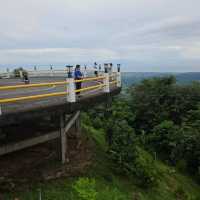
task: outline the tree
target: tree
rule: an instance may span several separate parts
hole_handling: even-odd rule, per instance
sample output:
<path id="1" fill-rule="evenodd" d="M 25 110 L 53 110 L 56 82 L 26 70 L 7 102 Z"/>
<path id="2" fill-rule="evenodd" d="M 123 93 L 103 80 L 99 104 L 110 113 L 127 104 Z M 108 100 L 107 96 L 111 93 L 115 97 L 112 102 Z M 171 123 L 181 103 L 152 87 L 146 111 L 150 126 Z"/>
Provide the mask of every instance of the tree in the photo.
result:
<path id="1" fill-rule="evenodd" d="M 176 161 L 176 157 L 174 155 L 174 151 L 176 151 L 176 149 L 182 137 L 181 133 L 180 128 L 171 121 L 163 121 L 158 125 L 154 127 L 153 132 L 149 137 L 150 143 L 151 145 L 157 153 L 158 153 L 163 157 L 168 160 L 169 160 L 174 163 Z"/>
<path id="2" fill-rule="evenodd" d="M 175 80 L 174 77 L 169 76 L 171 77 L 159 78 L 154 78 L 145 80 L 140 84 L 132 89 L 132 106 L 133 110 L 135 113 L 135 127 L 137 131 L 146 130 L 144 131 L 149 131 L 156 125 L 160 123 L 164 120 L 169 118 L 169 112 L 166 110 L 168 109 L 170 100 L 169 100 L 175 84 Z"/>
<path id="3" fill-rule="evenodd" d="M 181 125 L 186 115 L 189 110 L 196 109 L 198 104 L 200 100 L 200 83 L 194 83 L 190 85 L 175 85 L 176 81 L 174 77 L 170 76 L 171 77 L 155 78 L 145 80 L 140 84 L 132 89 L 132 102 L 133 106 L 132 107 L 135 114 L 135 126 L 136 132 L 140 132 L 143 130 L 148 133 L 150 133 L 154 127 L 166 120 L 172 120 L 176 125 Z"/>

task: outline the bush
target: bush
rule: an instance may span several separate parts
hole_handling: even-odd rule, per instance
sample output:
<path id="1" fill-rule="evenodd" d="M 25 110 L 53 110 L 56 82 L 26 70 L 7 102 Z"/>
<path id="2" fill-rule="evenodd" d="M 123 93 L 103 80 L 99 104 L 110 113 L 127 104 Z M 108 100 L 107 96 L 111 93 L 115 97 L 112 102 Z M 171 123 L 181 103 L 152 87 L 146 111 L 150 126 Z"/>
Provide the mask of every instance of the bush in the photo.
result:
<path id="1" fill-rule="evenodd" d="M 95 181 L 94 179 L 84 178 L 79 178 L 78 181 L 77 180 L 73 186 L 73 188 L 77 194 L 79 198 L 79 199 L 84 200 L 96 200 L 97 198 L 97 193 L 95 188 L 96 186 Z"/>
<path id="2" fill-rule="evenodd" d="M 133 173 L 138 179 L 138 181 L 139 185 L 147 188 L 150 187 L 157 185 L 158 179 L 158 172 L 156 167 L 155 162 L 149 153 L 138 147 L 137 146 L 136 152 L 136 156 L 133 162 L 133 164 L 131 168 L 131 170 Z"/>
<path id="3" fill-rule="evenodd" d="M 114 169 L 117 173 L 124 174 L 130 177 L 137 178 L 137 184 L 141 186 L 147 188 L 157 185 L 158 178 L 158 174 L 156 166 L 154 161 L 150 154 L 149 154 L 138 146 L 130 145 L 132 146 L 127 146 L 123 148 L 119 154 L 117 152 L 111 151 L 111 156 L 115 163 L 115 167 Z"/>
<path id="4" fill-rule="evenodd" d="M 108 187 L 106 189 L 99 193 L 98 194 L 97 200 L 124 200 L 128 198 L 117 189 L 115 188 L 116 189 L 112 189 Z"/>
<path id="5" fill-rule="evenodd" d="M 187 194 L 189 193 L 185 191 L 183 187 L 179 186 L 175 191 L 175 195 L 177 199 L 184 200 L 199 200 L 199 197 L 193 196 L 195 195 Z"/>
<path id="6" fill-rule="evenodd" d="M 163 122 L 154 127 L 153 132 L 154 133 L 149 136 L 149 141 L 152 147 L 163 157 L 173 163 L 175 163 L 177 159 L 175 155 L 176 154 L 177 155 L 176 151 L 178 150 L 177 147 L 182 138 L 180 128 L 171 121 L 163 121 Z"/>

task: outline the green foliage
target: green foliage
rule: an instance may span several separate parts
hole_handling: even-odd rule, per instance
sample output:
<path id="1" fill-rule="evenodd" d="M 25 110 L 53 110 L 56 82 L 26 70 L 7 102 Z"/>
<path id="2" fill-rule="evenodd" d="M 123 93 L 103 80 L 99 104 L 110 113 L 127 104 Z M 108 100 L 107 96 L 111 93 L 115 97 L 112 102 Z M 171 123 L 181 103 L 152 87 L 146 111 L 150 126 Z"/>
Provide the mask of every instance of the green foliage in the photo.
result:
<path id="1" fill-rule="evenodd" d="M 111 148 L 110 153 L 111 159 L 115 162 L 115 166 L 114 170 L 121 174 L 125 174 L 130 177 L 137 177 L 137 182 L 140 186 L 145 187 L 151 187 L 156 185 L 158 180 L 157 172 L 158 174 L 158 172 L 155 166 L 155 163 L 153 159 L 148 153 L 143 150 L 136 144 L 133 143 L 135 142 L 129 142 L 131 141 L 130 137 L 128 137 L 120 136 L 113 144 Z"/>
<path id="2" fill-rule="evenodd" d="M 142 137 L 140 136 L 141 141 L 146 145 L 158 153 L 161 157 L 161 158 L 169 161 L 183 170 L 187 170 L 198 177 L 199 176 L 200 160 L 200 110 L 199 106 L 200 98 L 200 83 L 195 82 L 195 83 L 188 85 L 176 85 L 175 77 L 164 77 L 162 78 L 154 78 L 146 80 L 132 89 L 132 103 L 133 101 L 132 109 L 135 114 L 135 120 L 132 126 L 135 130 L 136 134 L 142 133 Z"/>
<path id="3" fill-rule="evenodd" d="M 97 198 L 96 186 L 95 179 L 83 178 L 79 178 L 75 183 L 73 186 L 74 191 L 75 190 L 78 195 L 79 199 L 84 200 L 96 200 Z"/>
<path id="4" fill-rule="evenodd" d="M 192 194 L 190 194 L 184 190 L 185 189 L 181 186 L 179 186 L 175 191 L 175 196 L 177 199 L 184 200 L 198 200 L 198 197 L 196 197 Z"/>
<path id="5" fill-rule="evenodd" d="M 154 127 L 152 132 L 153 132 L 149 137 L 150 142 L 151 144 L 158 153 L 165 157 L 166 157 L 166 159 L 170 160 L 173 162 L 175 161 L 174 152 L 177 146 L 179 141 L 181 140 L 182 136 L 180 133 L 179 127 L 175 125 L 172 121 L 164 121 L 160 124 Z"/>
<path id="6" fill-rule="evenodd" d="M 136 177 L 138 177 L 139 182 L 140 186 L 147 187 L 151 187 L 157 185 L 158 177 L 158 171 L 156 167 L 155 162 L 151 156 L 151 155 L 142 149 L 138 147 L 137 146 L 136 156 L 131 170 Z"/>
<path id="7" fill-rule="evenodd" d="M 151 130 L 154 126 L 160 123 L 165 119 L 166 119 L 170 118 L 170 114 L 168 111 L 169 108 L 172 100 L 171 95 L 174 91 L 175 85 L 175 81 L 174 77 L 166 77 L 164 78 L 154 78 L 145 80 L 140 84 L 134 87 L 131 92 L 132 92 L 132 106 L 136 116 L 135 119 L 135 128 L 139 131 L 143 130 L 147 131 Z"/>
<path id="8" fill-rule="evenodd" d="M 136 155 L 135 156 L 136 151 L 136 147 L 134 139 L 134 132 L 132 132 L 133 130 L 129 127 L 128 126 L 126 122 L 121 122 L 121 124 L 117 124 L 113 127 L 114 131 L 113 143 L 112 144 L 110 148 L 110 156 L 111 158 L 116 164 L 115 170 L 119 173 L 124 173 L 127 175 L 129 175 L 130 171 L 130 166 L 132 166 L 134 160 Z"/>
<path id="9" fill-rule="evenodd" d="M 141 132 L 143 130 L 149 132 L 157 125 L 161 123 L 166 120 L 170 120 L 179 125 L 181 124 L 188 111 L 196 109 L 198 104 L 200 100 L 200 84 L 196 83 L 189 85 L 176 85 L 174 77 L 164 77 L 162 78 L 154 78 L 145 80 L 140 84 L 136 86 L 132 89 L 132 102 L 133 112 L 135 112 L 135 127 L 137 132 Z"/>
<path id="10" fill-rule="evenodd" d="M 122 200 L 126 199 L 126 195 L 125 195 L 122 193 L 116 188 L 115 187 L 113 188 L 106 186 L 107 187 L 103 186 L 99 191 L 97 191 L 98 184 L 97 186 L 95 179 L 84 178 L 80 178 L 74 183 L 73 188 L 77 195 L 77 197 L 73 195 L 73 199 L 77 199 L 78 198 L 82 200 L 111 200 L 109 199 L 116 200 Z M 102 187 L 102 186 L 98 186 L 101 187 Z"/>
<path id="11" fill-rule="evenodd" d="M 99 193 L 98 194 L 97 200 L 112 200 L 110 199 L 115 200 L 123 200 L 127 199 L 125 194 L 121 193 L 118 189 L 114 188 L 115 189 L 108 187 L 106 187 L 106 188 L 103 192 Z"/>

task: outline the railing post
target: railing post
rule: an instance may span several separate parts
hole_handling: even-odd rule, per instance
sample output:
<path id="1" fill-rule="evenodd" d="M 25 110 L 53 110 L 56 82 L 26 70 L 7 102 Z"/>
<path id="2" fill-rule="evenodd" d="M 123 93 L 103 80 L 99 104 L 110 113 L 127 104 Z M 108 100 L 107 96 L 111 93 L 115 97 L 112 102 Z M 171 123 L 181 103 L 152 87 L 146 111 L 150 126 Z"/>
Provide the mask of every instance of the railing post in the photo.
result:
<path id="1" fill-rule="evenodd" d="M 63 114 L 61 114 L 60 119 L 60 131 L 61 147 L 61 158 L 62 164 L 65 164 L 66 159 L 66 155 L 67 141 L 65 129 L 65 115 Z"/>
<path id="2" fill-rule="evenodd" d="M 121 73 L 120 64 L 117 64 L 117 87 L 121 87 Z"/>
<path id="3" fill-rule="evenodd" d="M 10 78 L 10 72 L 9 68 L 6 69 L 7 73 L 7 78 Z"/>
<path id="4" fill-rule="evenodd" d="M 37 76 L 37 66 L 34 66 L 34 67 L 33 75 L 31 76 Z"/>
<path id="5" fill-rule="evenodd" d="M 54 76 L 53 65 L 50 65 L 51 76 L 53 77 Z"/>
<path id="6" fill-rule="evenodd" d="M 23 77 L 23 71 L 21 70 L 20 69 L 19 73 L 21 80 Z"/>
<path id="7" fill-rule="evenodd" d="M 74 82 L 74 78 L 69 77 L 69 78 L 66 79 L 67 83 L 67 101 L 72 103 L 75 102 L 76 102 L 75 86 Z"/>
<path id="8" fill-rule="evenodd" d="M 109 77 L 108 68 L 107 64 L 105 64 L 105 69 L 103 83 L 105 86 L 104 87 L 104 91 L 105 93 L 109 93 L 110 91 Z"/>
<path id="9" fill-rule="evenodd" d="M 87 76 L 87 65 L 85 65 L 84 68 L 83 77 L 86 78 Z"/>

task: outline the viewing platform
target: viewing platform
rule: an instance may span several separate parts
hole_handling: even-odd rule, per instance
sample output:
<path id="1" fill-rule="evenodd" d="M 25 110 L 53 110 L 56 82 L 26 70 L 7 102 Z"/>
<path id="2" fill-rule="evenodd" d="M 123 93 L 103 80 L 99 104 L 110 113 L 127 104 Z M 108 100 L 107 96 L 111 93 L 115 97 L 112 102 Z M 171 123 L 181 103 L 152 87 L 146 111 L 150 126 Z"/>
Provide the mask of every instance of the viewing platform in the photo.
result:
<path id="1" fill-rule="evenodd" d="M 34 73 L 28 71 L 29 79 L 26 85 L 23 81 L 22 72 L 19 72 L 20 78 L 14 78 L 10 72 L 6 77 L 0 79 L 0 129 L 2 129 L 2 134 L 6 129 L 6 127 L 10 127 L 17 124 L 23 125 L 27 121 L 35 120 L 36 122 L 41 119 L 48 118 L 54 123 L 58 123 L 59 130 L 42 134 L 36 137 L 32 136 L 29 138 L 22 138 L 22 140 L 15 143 L 7 144 L 3 146 L 0 146 L 0 155 L 4 155 L 16 151 L 52 140 L 60 139 L 61 148 L 62 162 L 64 163 L 66 159 L 67 137 L 67 133 L 72 126 L 74 125 L 80 129 L 79 117 L 81 111 L 84 111 L 99 103 L 104 103 L 109 104 L 113 96 L 119 94 L 121 90 L 121 77 L 120 66 L 119 64 L 116 71 L 108 70 L 107 65 L 105 65 L 105 71 L 91 71 L 85 69 L 82 73 L 84 77 L 78 80 L 73 77 L 74 71 L 58 71 L 62 74 L 58 74 L 54 70 L 44 71 L 35 70 Z M 81 84 L 81 88 L 77 88 L 77 83 Z"/>
<path id="2" fill-rule="evenodd" d="M 103 101 L 110 96 L 115 95 L 119 93 L 121 89 L 121 75 L 120 71 L 114 72 L 98 72 L 97 76 L 92 75 L 92 71 L 85 71 L 89 75 L 80 80 L 74 80 L 74 77 L 68 78 L 64 78 L 68 75 L 67 71 L 61 75 L 57 76 L 56 71 L 52 72 L 52 70 L 46 71 L 43 75 L 44 71 L 35 71 L 34 73 L 30 72 L 30 84 L 22 84 L 22 81 L 19 77 L 18 79 L 14 78 L 0 79 L 0 127 L 10 123 L 18 121 L 21 119 L 28 118 L 43 114 L 47 112 L 55 112 L 63 111 L 67 113 L 86 108 L 91 105 Z M 83 83 L 80 90 L 75 89 L 75 85 L 79 82 Z M 80 91 L 80 96 L 76 95 Z"/>

